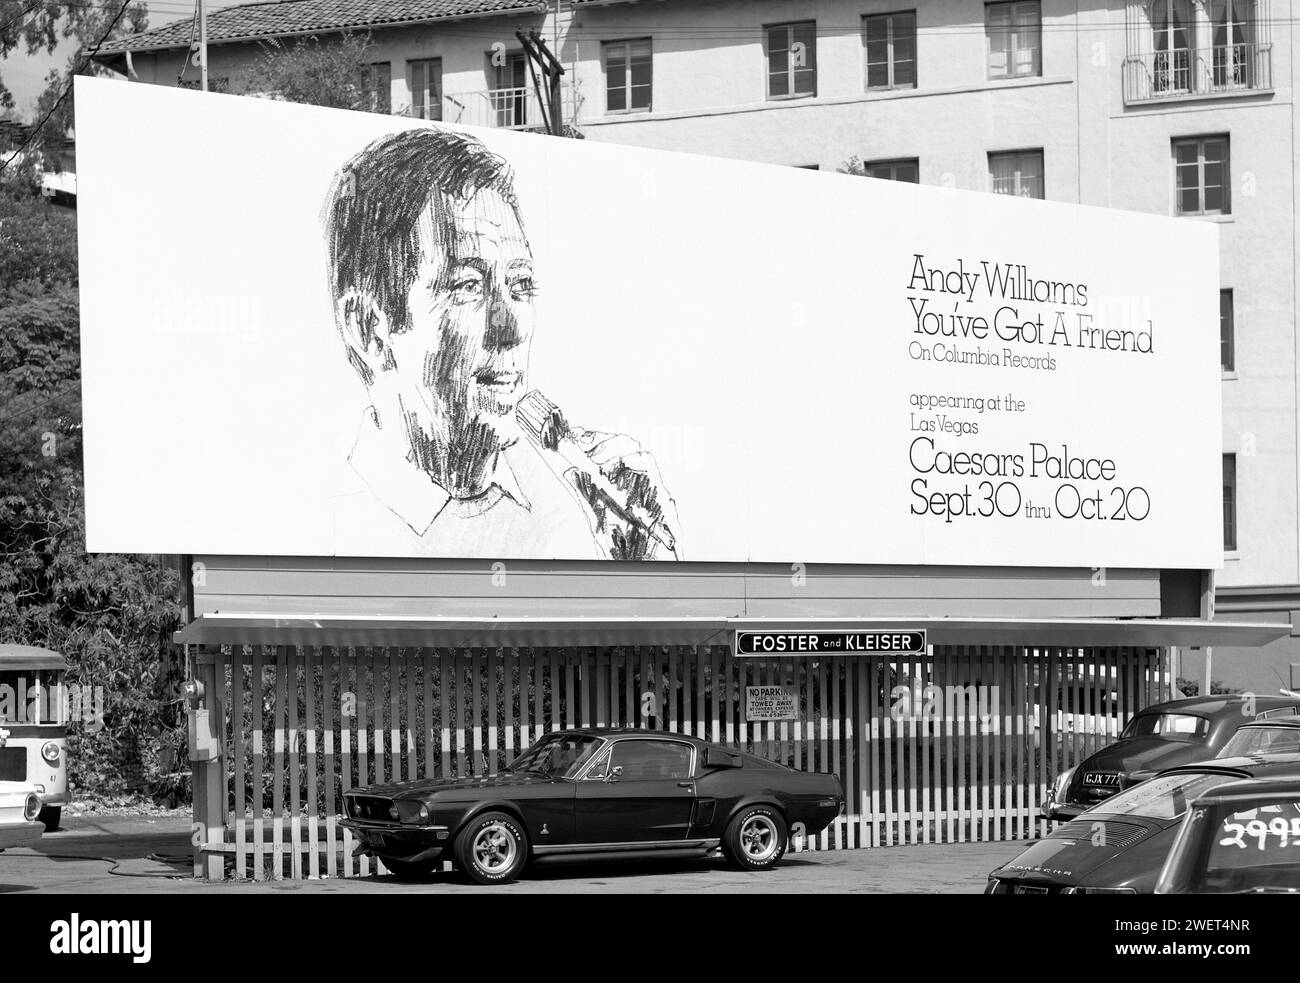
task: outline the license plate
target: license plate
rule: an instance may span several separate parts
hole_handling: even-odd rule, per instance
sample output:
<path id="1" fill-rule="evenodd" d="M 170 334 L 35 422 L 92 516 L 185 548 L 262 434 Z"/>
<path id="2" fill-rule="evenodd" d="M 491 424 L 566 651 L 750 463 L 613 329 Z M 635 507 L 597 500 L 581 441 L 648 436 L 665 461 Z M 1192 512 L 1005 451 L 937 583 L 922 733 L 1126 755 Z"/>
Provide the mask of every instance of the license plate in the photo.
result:
<path id="1" fill-rule="evenodd" d="M 1017 885 L 1014 891 L 1015 894 L 1049 894 L 1048 889 L 1043 887 L 1024 885 Z"/>

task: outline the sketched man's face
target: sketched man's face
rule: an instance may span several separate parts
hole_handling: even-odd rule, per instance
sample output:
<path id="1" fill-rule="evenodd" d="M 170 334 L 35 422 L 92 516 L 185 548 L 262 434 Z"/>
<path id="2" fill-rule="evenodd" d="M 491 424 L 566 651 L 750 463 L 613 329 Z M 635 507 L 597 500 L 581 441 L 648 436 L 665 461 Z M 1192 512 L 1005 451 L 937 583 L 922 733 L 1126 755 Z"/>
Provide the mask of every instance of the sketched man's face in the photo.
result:
<path id="1" fill-rule="evenodd" d="M 408 298 L 411 328 L 389 340 L 395 361 L 405 379 L 403 403 L 419 428 L 441 443 L 436 435 L 443 435 L 452 453 L 472 451 L 466 441 L 480 447 L 494 438 L 502 447 L 519 438 L 514 410 L 525 389 L 525 376 L 534 324 L 534 288 L 532 254 L 514 210 L 497 191 L 485 190 L 468 200 L 448 202 L 443 229 L 452 228 L 450 241 L 441 242 L 431 207 L 421 219 L 422 260 Z"/>

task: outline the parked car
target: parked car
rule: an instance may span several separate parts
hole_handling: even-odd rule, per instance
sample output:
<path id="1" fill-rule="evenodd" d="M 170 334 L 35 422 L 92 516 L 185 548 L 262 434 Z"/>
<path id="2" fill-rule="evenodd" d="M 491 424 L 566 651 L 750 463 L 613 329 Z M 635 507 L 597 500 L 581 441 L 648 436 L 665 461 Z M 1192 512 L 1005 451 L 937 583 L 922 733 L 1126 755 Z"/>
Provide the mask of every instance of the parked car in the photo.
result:
<path id="1" fill-rule="evenodd" d="M 822 831 L 844 806 L 844 788 L 836 775 L 798 771 L 756 756 L 674 733 L 628 729 L 582 729 L 549 733 L 495 776 L 416 781 L 353 789 L 344 794 L 344 826 L 357 834 L 360 852 L 376 856 L 398 879 L 424 877 L 446 858 L 477 883 L 498 884 L 513 880 L 530 860 L 705 857 L 720 851 L 738 868 L 759 872 L 773 867 L 783 857 L 791 831 L 800 826 L 807 836 Z"/>
<path id="2" fill-rule="evenodd" d="M 1300 711 L 1296 697 L 1219 695 L 1184 699 L 1153 705 L 1138 712 L 1120 734 L 1120 738 L 1056 777 L 1041 814 L 1048 819 L 1070 819 L 1124 789 L 1137 784 L 1166 769 L 1215 757 L 1241 725 L 1259 719 L 1293 715 Z"/>
<path id="3" fill-rule="evenodd" d="M 1127 788 L 1060 827 L 990 873 L 985 894 L 1127 894 L 1152 893 L 1191 801 L 1219 786 L 1251 777 L 1280 777 L 1300 779 L 1300 761 L 1290 760 L 1261 762 L 1243 758 L 1213 760 L 1171 769 L 1134 787 Z"/>
<path id="4" fill-rule="evenodd" d="M 44 827 L 37 820 L 42 807 L 41 800 L 35 787 L 27 783 L 0 781 L 0 851 L 10 847 L 31 845 L 41 837 Z"/>
<path id="5" fill-rule="evenodd" d="M 1221 758 L 1244 757 L 1265 759 L 1286 756 L 1300 758 L 1300 716 L 1287 716 L 1278 718 L 1263 719 L 1246 723 L 1237 730 L 1217 756 Z"/>
<path id="6" fill-rule="evenodd" d="M 1156 883 L 1155 894 L 1180 894 L 1300 893 L 1300 780 L 1245 780 L 1225 782 L 1200 795 L 1191 805 Z"/>

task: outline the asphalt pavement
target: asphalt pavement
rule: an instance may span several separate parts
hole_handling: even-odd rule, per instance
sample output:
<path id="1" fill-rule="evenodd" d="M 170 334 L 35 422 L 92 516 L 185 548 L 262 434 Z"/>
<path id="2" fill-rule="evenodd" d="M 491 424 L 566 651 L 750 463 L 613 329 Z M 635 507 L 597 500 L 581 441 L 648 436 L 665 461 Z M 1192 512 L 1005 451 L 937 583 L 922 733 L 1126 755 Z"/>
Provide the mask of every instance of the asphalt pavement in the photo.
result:
<path id="1" fill-rule="evenodd" d="M 202 882 L 192 878 L 189 816 L 88 816 L 67 818 L 63 830 L 43 836 L 34 846 L 0 852 L 0 894 L 30 892 L 91 894 L 338 893 L 528 893 L 532 894 L 599 893 L 900 893 L 941 894 L 982 892 L 988 871 L 1022 851 L 1025 842 L 942 844 L 789 854 L 776 869 L 762 874 L 733 871 L 722 860 L 633 862 L 594 864 L 553 863 L 533 865 L 518 882 L 504 887 L 483 887 L 467 883 L 453 874 L 440 874 L 418 884 L 401 883 L 386 875 L 365 878 L 267 882 Z"/>

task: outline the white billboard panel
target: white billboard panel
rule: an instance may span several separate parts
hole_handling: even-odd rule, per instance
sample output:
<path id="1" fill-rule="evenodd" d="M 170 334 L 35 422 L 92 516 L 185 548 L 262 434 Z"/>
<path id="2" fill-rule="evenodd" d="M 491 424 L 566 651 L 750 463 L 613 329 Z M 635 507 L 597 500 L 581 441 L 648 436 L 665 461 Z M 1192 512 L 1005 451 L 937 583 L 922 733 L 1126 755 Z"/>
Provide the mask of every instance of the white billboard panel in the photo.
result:
<path id="1" fill-rule="evenodd" d="M 91 551 L 329 556 L 460 557 L 1212 568 L 1222 562 L 1217 228 L 1206 223 L 568 140 L 101 80 L 76 80 L 88 547 Z"/>

